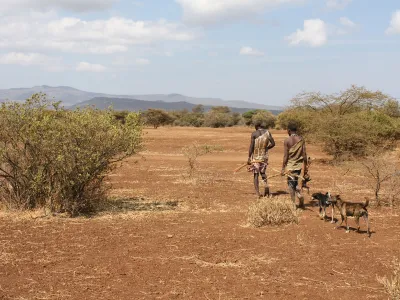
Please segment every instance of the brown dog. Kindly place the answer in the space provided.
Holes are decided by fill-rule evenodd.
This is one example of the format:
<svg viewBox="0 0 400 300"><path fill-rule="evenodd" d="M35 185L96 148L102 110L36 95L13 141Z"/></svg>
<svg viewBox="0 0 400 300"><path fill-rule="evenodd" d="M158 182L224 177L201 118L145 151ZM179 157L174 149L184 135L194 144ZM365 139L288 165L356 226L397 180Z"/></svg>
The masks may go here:
<svg viewBox="0 0 400 300"><path fill-rule="evenodd" d="M368 217L368 213L367 208L369 204L369 200L367 197L365 203L361 203L347 202L341 199L340 195L329 197L331 198L327 201L338 207L341 217L340 227L345 220L346 232L349 233L349 228L347 220L347 216L354 217L357 225L357 232L360 228L359 221L359 217L363 217L367 225L367 232L369 236L371 236Z"/></svg>

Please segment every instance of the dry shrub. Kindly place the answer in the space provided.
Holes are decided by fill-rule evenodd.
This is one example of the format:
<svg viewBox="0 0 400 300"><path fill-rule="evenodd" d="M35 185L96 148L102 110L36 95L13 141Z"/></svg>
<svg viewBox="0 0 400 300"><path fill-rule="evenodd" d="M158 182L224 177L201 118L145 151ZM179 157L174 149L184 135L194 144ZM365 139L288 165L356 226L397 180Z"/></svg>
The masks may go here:
<svg viewBox="0 0 400 300"><path fill-rule="evenodd" d="M388 295L390 300L400 300L400 261L398 260L394 260L393 265L393 274L391 278L389 279L386 277L378 278L378 281L384 286L385 290Z"/></svg>
<svg viewBox="0 0 400 300"><path fill-rule="evenodd" d="M199 157L208 154L215 152L222 151L222 147L214 145L201 145L197 142L195 142L190 145L183 147L182 150L183 155L186 157L188 165L188 170L189 178L192 178L197 168L198 160Z"/></svg>
<svg viewBox="0 0 400 300"><path fill-rule="evenodd" d="M299 219L298 213L290 198L264 198L259 200L254 203L249 207L248 216L248 222L250 225L258 228L263 226L270 225L279 225L295 223L298 225Z"/></svg>

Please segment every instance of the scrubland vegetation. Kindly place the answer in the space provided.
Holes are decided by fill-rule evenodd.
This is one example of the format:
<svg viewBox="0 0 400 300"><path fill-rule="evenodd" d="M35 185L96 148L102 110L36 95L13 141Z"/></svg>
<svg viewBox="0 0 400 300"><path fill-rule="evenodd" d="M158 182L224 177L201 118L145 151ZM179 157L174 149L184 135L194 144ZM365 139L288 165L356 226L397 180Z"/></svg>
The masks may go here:
<svg viewBox="0 0 400 300"><path fill-rule="evenodd" d="M335 162L351 161L356 163L352 169L359 170L364 177L368 179L368 185L374 192L376 204L388 203L393 206L397 204L397 190L399 179L396 163L388 162L398 158L393 152L400 137L400 110L398 101L379 91L370 91L363 87L353 86L342 92L326 95L316 92L300 94L293 99L290 106L276 117L271 112L262 110L252 110L242 114L232 112L228 107L214 107L206 112L203 106L198 105L191 111L167 111L152 109L140 113L118 112L111 110L102 111L87 107L83 109L67 110L59 105L46 99L45 95L38 94L34 95L24 103L5 103L1 105L0 116L1 131L0 136L0 201L11 209L32 209L42 207L54 213L65 212L72 216L93 211L96 203L103 199L105 189L104 178L119 162L140 150L142 142L142 123L157 128L161 126L183 126L216 128L238 126L251 126L260 121L266 128L286 129L289 122L296 122L302 135L311 143L321 144L324 151L332 157ZM187 144L183 152L188 158L190 177L195 169L197 157L206 153L208 149Z"/></svg>
<svg viewBox="0 0 400 300"><path fill-rule="evenodd" d="M141 145L141 126L139 114L133 113L126 115L124 123L116 121L112 111L101 111L90 108L80 109L69 111L62 108L56 103L48 101L44 95L36 94L24 103L6 103L1 106L0 113L0 201L12 209L26 209L45 208L54 213L65 212L72 216L93 211L95 204L103 198L105 189L104 180L105 175L116 166L116 163L137 152Z"/></svg>

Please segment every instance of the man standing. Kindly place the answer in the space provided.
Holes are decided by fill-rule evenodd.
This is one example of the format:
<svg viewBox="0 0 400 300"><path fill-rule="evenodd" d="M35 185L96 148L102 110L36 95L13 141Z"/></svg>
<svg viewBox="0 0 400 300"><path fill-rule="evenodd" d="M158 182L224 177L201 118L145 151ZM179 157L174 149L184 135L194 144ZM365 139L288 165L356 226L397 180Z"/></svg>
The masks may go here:
<svg viewBox="0 0 400 300"><path fill-rule="evenodd" d="M251 166L247 169L254 174L254 185L257 196L260 197L262 196L259 189L259 175L261 174L262 179L265 186L263 195L264 197L269 195L269 188L267 184L266 170L268 163L268 150L272 149L275 146L275 142L270 132L264 128L261 122L256 122L255 127L256 131L252 133L251 137L251 141L249 149L248 164Z"/></svg>
<svg viewBox="0 0 400 300"><path fill-rule="evenodd" d="M306 177L308 172L308 162L306 150L305 142L303 138L297 134L297 125L293 123L289 123L288 128L288 133L289 137L284 141L284 153L283 164L281 174L288 176L288 182L289 192L293 203L295 203L296 193L299 200L299 207L304 209L304 198L301 194L301 191L298 187L298 179L304 166L304 173L303 177Z"/></svg>

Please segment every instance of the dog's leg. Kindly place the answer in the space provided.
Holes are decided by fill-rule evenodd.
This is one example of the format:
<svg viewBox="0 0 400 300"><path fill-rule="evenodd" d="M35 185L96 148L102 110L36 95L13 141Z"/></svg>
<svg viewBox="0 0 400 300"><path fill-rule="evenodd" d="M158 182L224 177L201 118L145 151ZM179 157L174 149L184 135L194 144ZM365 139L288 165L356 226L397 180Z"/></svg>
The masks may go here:
<svg viewBox="0 0 400 300"><path fill-rule="evenodd" d="M319 206L319 216L322 221L322 205L320 201Z"/></svg>
<svg viewBox="0 0 400 300"><path fill-rule="evenodd" d="M361 231L360 230L359 218L361 217L357 216L355 217L355 221L357 225L357 232Z"/></svg>
<svg viewBox="0 0 400 300"><path fill-rule="evenodd" d="M332 224L335 223L334 218L334 207L332 204L332 209L331 222Z"/></svg>
<svg viewBox="0 0 400 300"><path fill-rule="evenodd" d="M368 211L367 213L363 215L363 217L367 225L367 232L369 237L371 237L370 227L369 222L368 215Z"/></svg>
<svg viewBox="0 0 400 300"><path fill-rule="evenodd" d="M323 220L327 219L326 218L326 205L324 205L323 210Z"/></svg>
<svg viewBox="0 0 400 300"><path fill-rule="evenodd" d="M344 217L345 218L346 232L347 233L351 232L349 231L348 220L347 215L346 214Z"/></svg>
<svg viewBox="0 0 400 300"><path fill-rule="evenodd" d="M336 229L342 226L343 220L344 222L344 217L342 213L340 211L341 217L341 223L339 224L340 225L335 227Z"/></svg>

